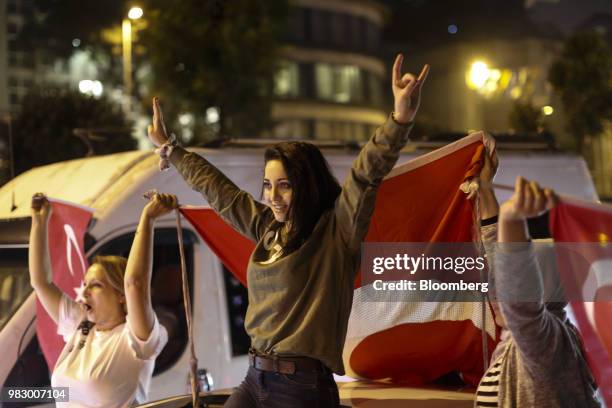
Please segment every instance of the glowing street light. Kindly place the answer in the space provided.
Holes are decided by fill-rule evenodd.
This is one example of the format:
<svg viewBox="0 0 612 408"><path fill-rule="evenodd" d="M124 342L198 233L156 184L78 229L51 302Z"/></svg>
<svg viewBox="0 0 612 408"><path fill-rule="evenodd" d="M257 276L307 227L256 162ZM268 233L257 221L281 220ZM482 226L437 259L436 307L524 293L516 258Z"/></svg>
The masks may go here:
<svg viewBox="0 0 612 408"><path fill-rule="evenodd" d="M488 67L486 63L482 61L475 61L471 66L469 73L468 80L468 85L474 89L478 89L483 88L490 76L491 72Z"/></svg>
<svg viewBox="0 0 612 408"><path fill-rule="evenodd" d="M547 105L543 107L542 108L542 112L545 116L549 116L553 114L554 112L554 110L552 106Z"/></svg>
<svg viewBox="0 0 612 408"><path fill-rule="evenodd" d="M129 10L128 14L128 18L132 20L135 20L140 18L143 16L143 12L142 8L138 7L133 7Z"/></svg>
<svg viewBox="0 0 612 408"><path fill-rule="evenodd" d="M128 18L123 19L122 24L122 36L123 58L123 69L124 91L125 95L124 102L124 109L127 114L131 113L131 98L133 89L132 76L132 25L130 20L137 20L143 16L143 10L139 7L132 7L128 12Z"/></svg>

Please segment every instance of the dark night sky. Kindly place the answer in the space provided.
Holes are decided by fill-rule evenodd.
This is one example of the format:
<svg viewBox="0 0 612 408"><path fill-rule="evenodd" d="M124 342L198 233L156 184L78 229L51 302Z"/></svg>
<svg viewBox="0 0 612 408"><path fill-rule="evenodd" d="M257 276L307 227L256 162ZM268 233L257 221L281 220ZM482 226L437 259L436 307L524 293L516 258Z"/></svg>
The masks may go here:
<svg viewBox="0 0 612 408"><path fill-rule="evenodd" d="M530 8L529 13L533 20L540 22L551 22L566 34L578 28L587 19L592 15L596 13L609 13L612 17L612 0L536 0L534 5Z"/></svg>
<svg viewBox="0 0 612 408"><path fill-rule="evenodd" d="M390 42L412 43L416 46L429 46L452 41L477 40L493 37L503 37L510 38L518 36L531 35L542 37L560 38L577 29L590 17L597 13L607 13L612 17L612 0L388 0L384 2L391 8L391 18L385 34L386 40ZM450 35L447 28L452 24L457 26L457 34Z"/></svg>

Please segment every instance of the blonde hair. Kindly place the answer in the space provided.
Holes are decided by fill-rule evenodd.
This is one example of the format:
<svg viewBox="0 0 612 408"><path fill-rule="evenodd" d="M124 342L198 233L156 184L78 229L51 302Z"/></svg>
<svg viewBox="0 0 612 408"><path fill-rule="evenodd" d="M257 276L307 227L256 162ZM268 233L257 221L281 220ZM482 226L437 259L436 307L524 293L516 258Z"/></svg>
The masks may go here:
<svg viewBox="0 0 612 408"><path fill-rule="evenodd" d="M119 256L108 255L110 256L97 256L93 258L92 264L97 264L101 266L105 273L106 278L110 285L123 296L125 296L124 283L124 278L127 262L126 258Z"/></svg>

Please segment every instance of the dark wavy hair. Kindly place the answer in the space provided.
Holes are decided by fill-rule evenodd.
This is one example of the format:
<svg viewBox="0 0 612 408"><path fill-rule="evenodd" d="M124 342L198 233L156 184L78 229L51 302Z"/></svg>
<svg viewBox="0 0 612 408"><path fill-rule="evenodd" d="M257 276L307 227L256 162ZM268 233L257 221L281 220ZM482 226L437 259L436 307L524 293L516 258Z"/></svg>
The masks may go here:
<svg viewBox="0 0 612 408"><path fill-rule="evenodd" d="M292 188L292 197L286 220L290 223L290 229L286 238L285 248L291 251L297 248L309 237L321 216L326 210L331 209L340 193L341 188L337 180L331 172L329 165L319 149L311 143L292 141L278 143L266 149L264 157L266 165L270 160L278 160L282 163Z"/></svg>

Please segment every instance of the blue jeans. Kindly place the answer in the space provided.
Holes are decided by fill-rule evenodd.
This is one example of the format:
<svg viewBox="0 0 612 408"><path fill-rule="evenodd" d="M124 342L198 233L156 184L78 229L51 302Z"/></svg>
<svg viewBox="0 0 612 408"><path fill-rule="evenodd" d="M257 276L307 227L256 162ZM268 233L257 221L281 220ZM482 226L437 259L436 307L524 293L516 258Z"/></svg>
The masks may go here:
<svg viewBox="0 0 612 408"><path fill-rule="evenodd" d="M299 371L293 374L284 374L273 372L262 371L250 366L245 379L241 384L232 394L224 406L232 408L286 408L316 408L339 407L339 397L338 390L331 371L324 367L317 370Z"/></svg>

